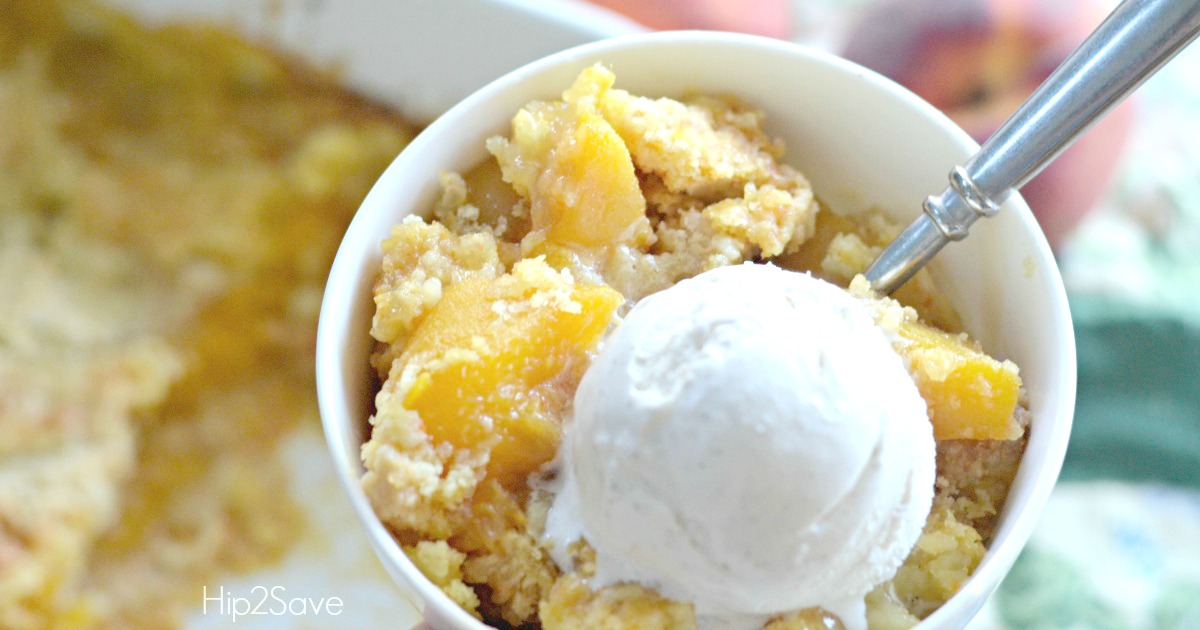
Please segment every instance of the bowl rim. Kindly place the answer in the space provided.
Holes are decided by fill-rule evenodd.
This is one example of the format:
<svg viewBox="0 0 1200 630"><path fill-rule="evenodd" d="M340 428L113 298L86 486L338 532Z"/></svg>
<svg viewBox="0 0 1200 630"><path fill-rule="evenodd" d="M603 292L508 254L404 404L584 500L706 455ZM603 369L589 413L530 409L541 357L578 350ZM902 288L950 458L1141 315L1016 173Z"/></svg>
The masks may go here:
<svg viewBox="0 0 1200 630"><path fill-rule="evenodd" d="M861 80L934 121L961 147L966 158L979 146L941 112L893 81L831 53L790 42L749 35L703 31L673 31L626 35L577 46L530 63L496 79L447 111L416 137L389 166L363 202L347 230L331 268L320 311L316 353L316 368L318 403L326 440L340 481L380 560L399 586L412 588L424 603L424 614L454 627L481 630L489 628L455 604L416 568L372 509L359 481L364 470L360 456L347 463L348 441L354 419L345 415L347 367L340 361L346 342L350 316L347 311L364 282L363 272L379 261L379 253L364 253L354 245L364 239L351 237L368 229L367 216L388 206L383 184L407 163L494 96L555 67L597 57L615 49L668 47L686 45L752 46L764 54L783 54L828 67ZM1000 526L978 567L953 596L918 625L918 630L961 626L975 614L1006 573L1029 538L1062 468L1073 417L1076 378L1075 343L1067 298L1053 255L1027 205L1015 193L1005 204L1005 210L1016 214L1033 241L1037 264L1047 265L1051 312L1047 314L1061 358L1057 373L1051 376L1058 393L1051 408L1052 431L1032 429L1029 446L1039 445L1035 454L1042 465L1032 481L1014 480L1028 487L1020 512L1012 515L1006 502ZM396 212L394 220L415 212ZM359 454L362 444L354 444L352 452ZM1027 447L1021 470L1031 455ZM387 235L375 233L377 243Z"/></svg>

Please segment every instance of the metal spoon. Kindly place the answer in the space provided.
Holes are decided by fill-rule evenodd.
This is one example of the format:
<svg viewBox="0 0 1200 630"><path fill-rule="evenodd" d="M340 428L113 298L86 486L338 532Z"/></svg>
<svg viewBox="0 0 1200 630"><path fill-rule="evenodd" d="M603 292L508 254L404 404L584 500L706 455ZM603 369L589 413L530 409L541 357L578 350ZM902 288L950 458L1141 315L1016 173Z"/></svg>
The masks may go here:
<svg viewBox="0 0 1200 630"><path fill-rule="evenodd" d="M930 196L923 202L923 214L910 225L880 254L864 275L878 293L889 294L903 284L949 242L965 239L969 226L979 218L996 215L1005 199L1015 190L1029 181L1073 142L1200 34L1200 0L1124 0L1106 19L982 146L965 165L955 167L949 175L950 185L940 196Z"/></svg>

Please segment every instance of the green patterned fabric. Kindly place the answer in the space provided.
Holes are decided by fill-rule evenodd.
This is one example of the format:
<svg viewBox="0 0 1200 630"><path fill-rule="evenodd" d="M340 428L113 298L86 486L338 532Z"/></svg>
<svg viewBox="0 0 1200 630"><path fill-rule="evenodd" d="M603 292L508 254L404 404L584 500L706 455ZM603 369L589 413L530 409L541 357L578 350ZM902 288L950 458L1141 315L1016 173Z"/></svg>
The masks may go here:
<svg viewBox="0 0 1200 630"><path fill-rule="evenodd" d="M1079 369L1079 393L1072 436L1062 479L1067 480L1096 479L1121 479L1133 481L1155 481L1200 489L1200 326L1175 318L1157 315L1117 318L1081 322L1076 328Z"/></svg>

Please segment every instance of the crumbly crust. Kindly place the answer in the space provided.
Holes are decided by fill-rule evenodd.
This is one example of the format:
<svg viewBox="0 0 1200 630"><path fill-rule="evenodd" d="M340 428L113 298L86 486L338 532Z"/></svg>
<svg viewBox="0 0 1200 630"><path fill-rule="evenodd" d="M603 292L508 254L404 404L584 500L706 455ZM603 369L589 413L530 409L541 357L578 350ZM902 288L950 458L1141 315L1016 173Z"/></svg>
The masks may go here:
<svg viewBox="0 0 1200 630"><path fill-rule="evenodd" d="M437 299L429 278L444 286L470 274L511 273L520 257L536 257L582 284L608 284L632 302L701 271L748 260L767 260L848 286L899 228L881 214L825 219L805 178L782 162L783 147L762 132L763 114L729 98L647 99L613 88L612 73L599 67L586 70L560 101L532 103L514 117L511 136L490 139L487 146L496 159L465 175L443 175L443 193L430 222L409 218L384 243L384 269L377 287L376 339L381 341L375 365L389 375L378 396L373 435L363 450L368 472L362 481L381 518L392 527L418 565L458 603L486 620L551 628L695 628L694 609L634 583L591 588L592 552L582 541L575 549L574 567L560 573L539 541L547 497L502 489L486 476L484 459L431 442L418 416L402 404L411 376L391 361L403 351L404 340ZM894 581L881 585L868 599L869 613L882 627L909 627L952 595L982 557L991 525L1023 450L1023 442L939 445L936 506L915 549ZM599 114L627 146L645 204L645 219L633 222L616 242L586 247L553 241L537 208L542 165L560 136ZM926 272L897 301L875 300L880 321L925 320L952 331L961 325ZM769 630L833 627L837 620L812 608L769 621ZM860 279L850 290L864 299L873 298ZM461 255L486 241L486 255Z"/></svg>

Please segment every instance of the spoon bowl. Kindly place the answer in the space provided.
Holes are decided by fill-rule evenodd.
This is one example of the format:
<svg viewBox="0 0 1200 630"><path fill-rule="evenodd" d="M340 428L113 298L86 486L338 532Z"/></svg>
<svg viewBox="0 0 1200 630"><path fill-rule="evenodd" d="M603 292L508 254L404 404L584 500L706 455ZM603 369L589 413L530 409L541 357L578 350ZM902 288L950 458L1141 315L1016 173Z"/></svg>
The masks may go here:
<svg viewBox="0 0 1200 630"><path fill-rule="evenodd" d="M513 71L467 98L426 128L387 169L363 203L346 233L331 272L322 307L317 344L317 385L322 421L338 473L383 565L415 601L421 602L431 627L478 630L487 627L457 607L411 563L372 510L358 482L364 470L358 453L367 436L374 382L369 364L372 288L380 263L380 243L404 216L426 213L438 193L438 172L469 169L487 157L483 142L491 135L506 133L512 116L530 100L556 98L585 67L601 62L614 70L618 87L640 95L677 97L696 92L734 95L767 113L766 132L787 144L786 160L806 174L823 205L845 214L878 207L905 224L918 214L922 198L944 182L945 172L977 151L978 145L941 113L895 83L843 59L776 40L713 32L670 32L616 38L567 50ZM922 629L960 627L972 617L1009 568L1029 536L1061 468L1071 424L1075 391L1075 347L1065 295L1054 258L1028 207L1014 194L997 217L976 227L970 242L942 253L932 270L969 331L992 354L1020 364L1034 419L1029 444L990 549L980 566L953 598L919 625Z"/></svg>

